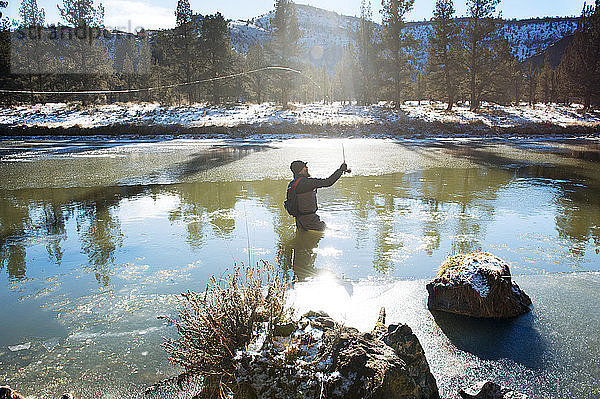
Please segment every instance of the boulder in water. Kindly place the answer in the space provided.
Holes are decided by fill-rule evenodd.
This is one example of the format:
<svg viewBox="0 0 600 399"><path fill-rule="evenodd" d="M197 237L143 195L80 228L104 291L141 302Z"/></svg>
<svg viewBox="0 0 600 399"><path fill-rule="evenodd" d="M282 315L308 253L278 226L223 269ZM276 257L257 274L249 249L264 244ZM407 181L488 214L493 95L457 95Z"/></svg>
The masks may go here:
<svg viewBox="0 0 600 399"><path fill-rule="evenodd" d="M505 387L503 387L491 381L482 381L474 384L469 388L459 390L459 395L464 399L528 399L527 395L517 392Z"/></svg>
<svg viewBox="0 0 600 399"><path fill-rule="evenodd" d="M474 317L485 318L509 318L518 316L530 311L531 299L512 280L508 263L489 253L477 253L475 254L460 254L449 257L441 266L438 277L426 286L429 294L427 306L431 311L441 311Z"/></svg>

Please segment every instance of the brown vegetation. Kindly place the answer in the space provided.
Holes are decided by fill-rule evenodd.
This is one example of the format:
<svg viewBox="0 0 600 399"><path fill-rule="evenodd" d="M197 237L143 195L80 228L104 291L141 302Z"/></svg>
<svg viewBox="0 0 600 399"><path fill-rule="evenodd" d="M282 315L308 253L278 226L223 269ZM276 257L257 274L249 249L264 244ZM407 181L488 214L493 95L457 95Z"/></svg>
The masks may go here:
<svg viewBox="0 0 600 399"><path fill-rule="evenodd" d="M203 294L190 291L182 294L183 305L179 312L178 320L166 319L176 327L179 334L178 339L168 339L163 345L173 363L184 367L187 373L198 374L204 377L204 394L208 397L224 396L237 390L234 374L234 358L238 350L245 349L258 334L259 330L263 331L268 341L272 337L274 326L288 318L285 306L285 297L289 282L281 270L264 261L254 266L235 266L232 273L218 279L213 275Z"/></svg>

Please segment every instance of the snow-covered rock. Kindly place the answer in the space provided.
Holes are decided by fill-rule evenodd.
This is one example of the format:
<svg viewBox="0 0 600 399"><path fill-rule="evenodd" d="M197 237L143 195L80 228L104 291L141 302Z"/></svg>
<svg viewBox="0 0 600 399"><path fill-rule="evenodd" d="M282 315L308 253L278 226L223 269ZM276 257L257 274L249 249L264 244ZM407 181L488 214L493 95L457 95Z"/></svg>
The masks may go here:
<svg viewBox="0 0 600 399"><path fill-rule="evenodd" d="M438 277L427 285L429 296L427 305L430 310L447 312L482 318L510 318L526 313L530 310L531 300L512 280L508 263L493 255L486 253L477 253L475 254L462 254L451 256L442 264Z"/></svg>
<svg viewBox="0 0 600 399"><path fill-rule="evenodd" d="M273 397L352 398L378 397L383 398L439 398L436 382L430 371L420 343L407 325L390 325L380 340L370 333L361 333L355 329L338 325L325 313L309 312L298 323L298 328L291 336L284 338L276 337L276 346L258 353L245 351L238 354L236 365L238 373L238 382L245 384L248 397L269 398Z"/></svg>

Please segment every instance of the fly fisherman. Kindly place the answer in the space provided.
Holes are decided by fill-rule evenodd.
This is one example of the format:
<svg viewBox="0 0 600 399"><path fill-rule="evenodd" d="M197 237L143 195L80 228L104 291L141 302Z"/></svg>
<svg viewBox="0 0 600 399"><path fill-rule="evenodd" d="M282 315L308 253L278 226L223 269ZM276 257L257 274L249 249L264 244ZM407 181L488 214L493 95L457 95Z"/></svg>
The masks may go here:
<svg viewBox="0 0 600 399"><path fill-rule="evenodd" d="M287 193L287 199L284 205L288 211L295 219L297 228L304 230L311 230L324 231L326 226L316 213L318 208L316 195L318 188L327 187L331 186L340 178L342 174L350 172L345 162L330 176L326 179L314 178L310 177L306 163L297 159L291 163L290 168L294 175L294 179L289 183Z"/></svg>

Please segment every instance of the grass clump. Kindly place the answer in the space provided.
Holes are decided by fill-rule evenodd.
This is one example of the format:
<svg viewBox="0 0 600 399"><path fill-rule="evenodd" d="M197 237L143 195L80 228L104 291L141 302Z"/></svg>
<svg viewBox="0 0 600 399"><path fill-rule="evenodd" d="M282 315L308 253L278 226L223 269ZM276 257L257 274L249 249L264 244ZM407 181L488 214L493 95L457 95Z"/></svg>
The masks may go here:
<svg viewBox="0 0 600 399"><path fill-rule="evenodd" d="M479 258L483 258L488 257L496 258L495 256L489 253L485 252L472 253L474 254L467 253L465 254L461 253L450 256L449 255L446 259L441 265L438 270L438 278L444 279L448 281L454 281L460 279L461 271L470 261L475 260Z"/></svg>
<svg viewBox="0 0 600 399"><path fill-rule="evenodd" d="M289 319L290 313L285 307L285 298L290 281L281 270L264 261L253 266L235 266L232 273L218 279L212 276L203 293L188 291L181 294L183 306L179 309L178 320L166 319L177 328L179 338L164 341L163 347L169 355L169 360L175 364L183 367L187 373L199 374L204 377L203 390L204 397L229 397L237 391L234 360L237 351L245 349L261 332L268 346L273 334L274 326Z"/></svg>
<svg viewBox="0 0 600 399"><path fill-rule="evenodd" d="M452 280L458 277L462 268L463 262L468 255L462 254L458 254L447 257L446 259L441 265L438 270L438 278L445 278L448 280Z"/></svg>

